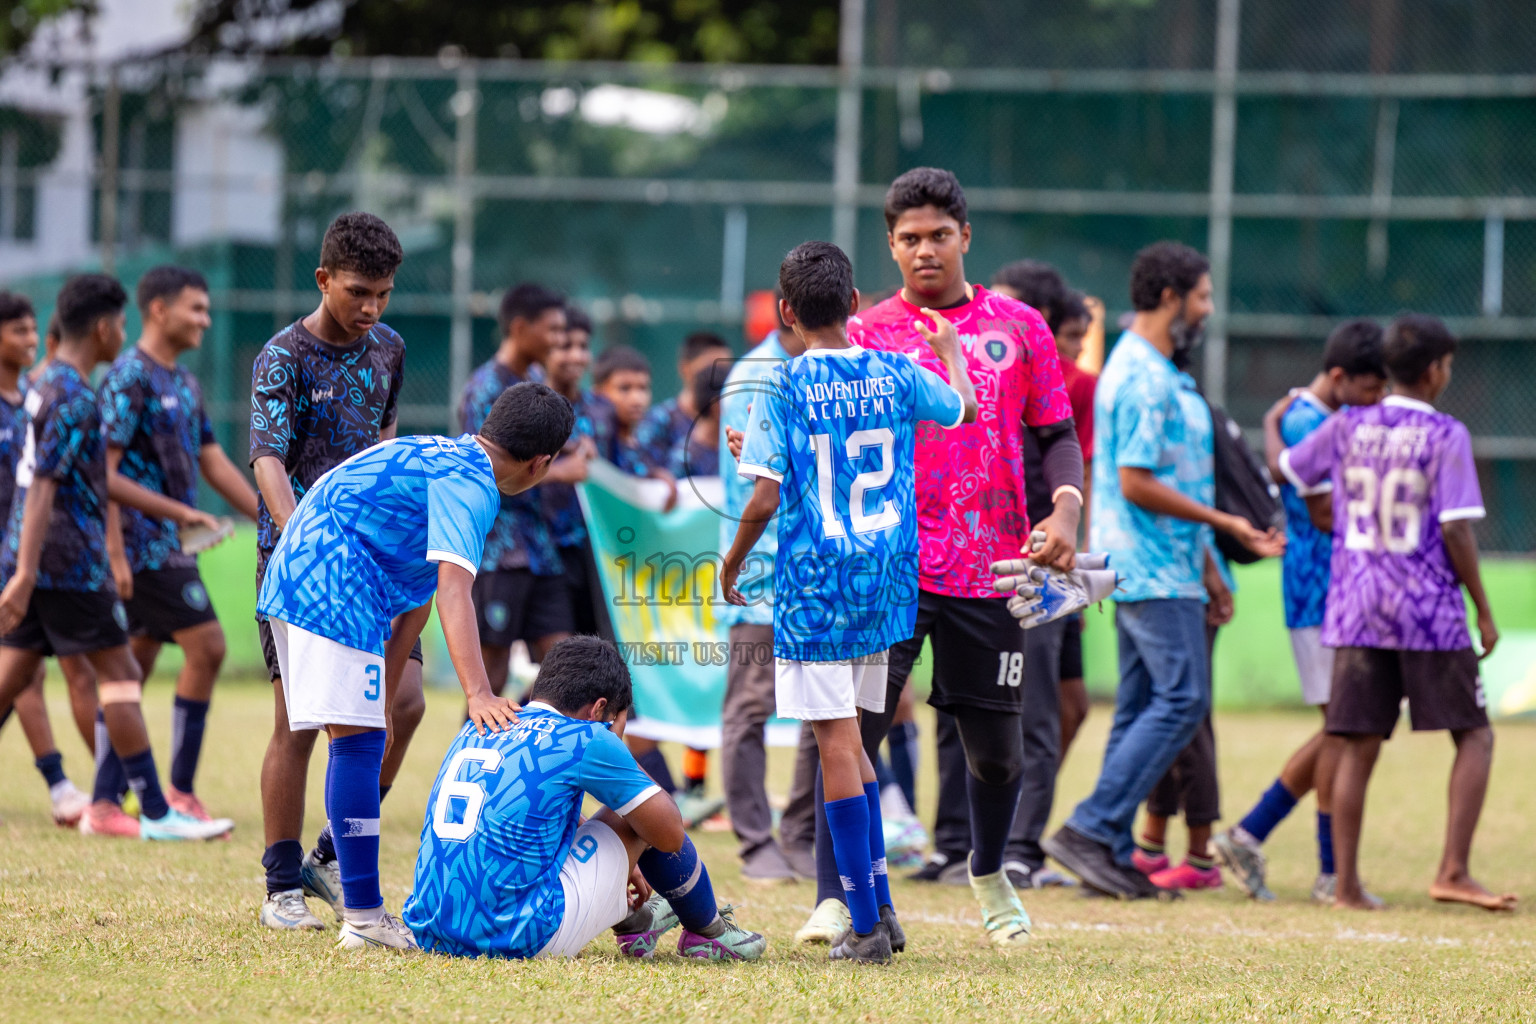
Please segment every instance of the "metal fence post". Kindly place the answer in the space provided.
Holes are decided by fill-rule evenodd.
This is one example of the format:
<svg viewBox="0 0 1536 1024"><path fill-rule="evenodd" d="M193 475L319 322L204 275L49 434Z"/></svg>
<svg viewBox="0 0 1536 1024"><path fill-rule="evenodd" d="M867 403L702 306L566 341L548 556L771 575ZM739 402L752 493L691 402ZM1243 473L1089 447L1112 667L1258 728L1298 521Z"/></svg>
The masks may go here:
<svg viewBox="0 0 1536 1024"><path fill-rule="evenodd" d="M472 313L470 307L474 276L474 225L476 192L474 182L476 158L476 126L479 101L476 80L476 64L466 60L458 69L458 89L450 102L455 118L454 194L455 208L452 253L452 308L450 326L450 376L446 407L447 429L450 433L457 429L455 422L457 401L470 373L472 356Z"/></svg>
<svg viewBox="0 0 1536 1024"><path fill-rule="evenodd" d="M838 92L833 186L834 198L832 225L833 240L857 266L856 252L861 122L863 87L860 75L863 64L865 24L865 0L841 0L839 49L840 83Z"/></svg>
<svg viewBox="0 0 1536 1024"><path fill-rule="evenodd" d="M118 177L121 100L118 69L115 64L109 68L107 84L103 98L101 145L98 166L98 182L99 192L98 221L102 273L113 274L115 266L115 246L117 231Z"/></svg>
<svg viewBox="0 0 1536 1024"><path fill-rule="evenodd" d="M1207 249L1210 262L1215 310L1209 321L1205 355L1205 393L1214 404L1225 404L1228 351L1227 320L1230 295L1230 283L1236 119L1236 79L1239 45L1240 0L1219 0L1217 15L1209 212Z"/></svg>

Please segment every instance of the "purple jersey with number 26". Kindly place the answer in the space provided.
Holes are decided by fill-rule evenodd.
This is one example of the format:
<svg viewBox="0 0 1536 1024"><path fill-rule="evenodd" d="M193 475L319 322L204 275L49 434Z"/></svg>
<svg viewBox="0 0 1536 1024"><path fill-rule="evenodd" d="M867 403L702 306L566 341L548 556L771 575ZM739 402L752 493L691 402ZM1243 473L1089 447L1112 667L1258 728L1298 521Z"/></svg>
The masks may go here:
<svg viewBox="0 0 1536 1024"><path fill-rule="evenodd" d="M1460 650L1470 646L1464 601L1441 535L1442 523L1485 517L1468 431L1461 422L1423 402L1392 395L1376 406L1347 409L1334 415L1300 443L1282 453L1281 466L1291 483L1304 493L1317 493L1332 484L1334 526L1330 583L1321 642L1330 647L1358 646L1404 650Z"/></svg>

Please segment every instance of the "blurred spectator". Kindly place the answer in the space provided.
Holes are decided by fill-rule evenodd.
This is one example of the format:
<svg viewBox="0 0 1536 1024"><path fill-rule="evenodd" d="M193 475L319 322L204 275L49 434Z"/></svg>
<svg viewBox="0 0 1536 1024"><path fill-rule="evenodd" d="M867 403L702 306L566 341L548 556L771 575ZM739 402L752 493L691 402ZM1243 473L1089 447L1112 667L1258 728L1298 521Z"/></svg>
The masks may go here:
<svg viewBox="0 0 1536 1024"><path fill-rule="evenodd" d="M653 407L636 429L636 441L649 462L656 466L669 466L674 451L685 442L701 411L695 402L693 384L700 370L716 362L726 362L733 356L729 344L718 335L710 332L695 332L684 339L679 349L677 372L682 385L679 394Z"/></svg>

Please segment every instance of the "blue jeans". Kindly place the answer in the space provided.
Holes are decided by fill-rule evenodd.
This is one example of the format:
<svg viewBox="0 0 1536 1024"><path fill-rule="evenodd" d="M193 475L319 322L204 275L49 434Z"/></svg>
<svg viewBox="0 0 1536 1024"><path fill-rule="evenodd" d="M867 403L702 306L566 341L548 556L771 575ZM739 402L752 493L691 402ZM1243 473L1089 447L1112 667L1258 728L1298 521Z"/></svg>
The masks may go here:
<svg viewBox="0 0 1536 1024"><path fill-rule="evenodd" d="M1204 604L1196 599L1171 599L1121 603L1116 606L1120 675L1115 714L1100 775L1094 791L1076 807L1067 823L1073 830L1110 847L1117 861L1129 866L1134 846L1133 827L1136 810L1194 735L1209 708L1208 662Z"/></svg>

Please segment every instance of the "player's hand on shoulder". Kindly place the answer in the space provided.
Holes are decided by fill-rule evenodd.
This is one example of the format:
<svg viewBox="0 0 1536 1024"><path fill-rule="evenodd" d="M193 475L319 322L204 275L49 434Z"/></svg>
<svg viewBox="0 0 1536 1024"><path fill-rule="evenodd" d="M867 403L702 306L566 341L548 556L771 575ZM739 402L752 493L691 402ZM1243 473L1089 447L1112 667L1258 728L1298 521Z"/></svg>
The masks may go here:
<svg viewBox="0 0 1536 1024"><path fill-rule="evenodd" d="M518 713L521 709L520 705L513 701L487 692L473 696L467 701L469 718L475 723L479 735L484 736L488 730L492 732L503 731L516 723Z"/></svg>
<svg viewBox="0 0 1536 1024"><path fill-rule="evenodd" d="M1292 389L1284 395L1265 413L1264 422L1279 422L1291 405L1295 397L1301 389Z"/></svg>

